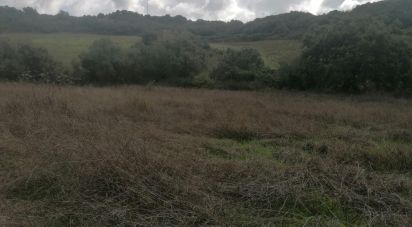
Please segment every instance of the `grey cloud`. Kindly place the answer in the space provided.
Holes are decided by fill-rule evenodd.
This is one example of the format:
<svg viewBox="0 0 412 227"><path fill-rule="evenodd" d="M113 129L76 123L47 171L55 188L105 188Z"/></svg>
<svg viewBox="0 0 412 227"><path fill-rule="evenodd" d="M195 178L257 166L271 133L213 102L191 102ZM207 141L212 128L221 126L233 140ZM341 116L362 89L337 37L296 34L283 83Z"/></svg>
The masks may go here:
<svg viewBox="0 0 412 227"><path fill-rule="evenodd" d="M326 7L334 9L338 9L340 5L341 5L343 1L339 0L327 0L322 4Z"/></svg>
<svg viewBox="0 0 412 227"><path fill-rule="evenodd" d="M113 0L114 4L115 4L116 8L121 8L128 7L129 3L129 0Z"/></svg>
<svg viewBox="0 0 412 227"><path fill-rule="evenodd" d="M209 1L208 1L206 5L205 10L214 11L220 10L224 9L228 2L227 0L211 0Z"/></svg>
<svg viewBox="0 0 412 227"><path fill-rule="evenodd" d="M162 15L166 14L177 15L182 15L192 19L223 20L239 19L245 21L251 20L257 17L263 17L269 15L282 13L294 10L306 11L316 14L324 13L335 9L346 10L350 9L359 4L376 1L378 0L149 0L150 4L150 13L154 15ZM124 9L144 13L145 11L146 0L16 0L0 0L0 5L7 5L21 8L27 6L33 7L42 13L54 14L61 10L65 10L73 15L96 14L101 12L106 13Z"/></svg>

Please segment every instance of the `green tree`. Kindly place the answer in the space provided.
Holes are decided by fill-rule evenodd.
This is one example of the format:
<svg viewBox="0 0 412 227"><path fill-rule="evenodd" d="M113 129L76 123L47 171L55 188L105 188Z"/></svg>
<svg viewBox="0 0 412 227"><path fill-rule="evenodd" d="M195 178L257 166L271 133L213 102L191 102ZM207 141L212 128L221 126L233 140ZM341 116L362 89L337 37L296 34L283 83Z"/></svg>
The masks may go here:
<svg viewBox="0 0 412 227"><path fill-rule="evenodd" d="M392 92L401 90L408 86L411 66L412 53L407 44L393 37L386 30L385 26L370 19L368 20L344 20L328 27L320 27L306 37L304 41L305 49L300 59L294 64L281 69L282 80L281 84L292 88L318 90L318 91L358 93L368 91L387 91Z"/></svg>
<svg viewBox="0 0 412 227"><path fill-rule="evenodd" d="M39 48L35 48L26 44L12 44L3 40L0 44L0 79L12 81L23 80L50 83L69 83L71 81L67 74L59 63L55 62L45 49Z"/></svg>
<svg viewBox="0 0 412 227"><path fill-rule="evenodd" d="M258 86L270 86L271 80L271 75L270 70L266 67L262 58L260 54L257 50L253 49L245 49L239 50L227 49L223 54L216 67L211 74L212 79L214 79L219 87L232 89L236 89L255 88Z"/></svg>
<svg viewBox="0 0 412 227"><path fill-rule="evenodd" d="M157 35L157 38L153 41L135 45L129 52L128 58L129 71L131 76L130 80L139 83L144 83L152 81L156 81L160 83L164 83L178 85L190 84L194 76L205 70L206 66L207 56L209 51L209 47L207 43L192 35L187 33L179 34L175 32L164 32Z"/></svg>
<svg viewBox="0 0 412 227"><path fill-rule="evenodd" d="M80 61L78 66L74 68L77 68L74 73L80 74L80 80L84 83L92 83L102 85L113 84L117 84L125 82L125 77L124 73L125 63L126 59L122 50L119 46L115 44L109 39L102 39L94 42L88 50L79 56Z"/></svg>
<svg viewBox="0 0 412 227"><path fill-rule="evenodd" d="M16 52L16 47L7 42L2 41L1 43L0 41L0 79L3 80L18 80L19 76L22 74L22 70L17 51Z"/></svg>

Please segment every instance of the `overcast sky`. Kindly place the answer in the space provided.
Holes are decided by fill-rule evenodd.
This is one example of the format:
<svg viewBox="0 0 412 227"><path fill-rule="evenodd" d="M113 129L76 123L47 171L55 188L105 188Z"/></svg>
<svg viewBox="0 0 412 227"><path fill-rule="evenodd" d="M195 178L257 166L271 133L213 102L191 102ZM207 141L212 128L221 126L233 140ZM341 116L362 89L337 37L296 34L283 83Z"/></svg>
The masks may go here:
<svg viewBox="0 0 412 227"><path fill-rule="evenodd" d="M191 19L224 20L226 21L236 19L244 21L248 21L260 17L292 11L306 11L315 14L321 14L335 9L342 10L348 10L353 8L354 6L368 2L374 2L378 0L149 0L150 15L162 15L166 14L175 15L182 15ZM35 8L41 13L54 14L61 10L67 11L72 15L80 16L85 14L94 15L101 12L107 13L122 9L144 13L146 12L146 0L0 0L0 5L7 5L21 8L27 6Z"/></svg>

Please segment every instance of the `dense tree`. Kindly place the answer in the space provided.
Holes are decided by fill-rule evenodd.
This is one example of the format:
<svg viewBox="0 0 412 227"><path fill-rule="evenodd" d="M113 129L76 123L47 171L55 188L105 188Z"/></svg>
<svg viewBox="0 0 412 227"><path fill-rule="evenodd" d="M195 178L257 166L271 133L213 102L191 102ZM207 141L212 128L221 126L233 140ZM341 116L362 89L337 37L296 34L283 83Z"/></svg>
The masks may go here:
<svg viewBox="0 0 412 227"><path fill-rule="evenodd" d="M194 36L186 33L164 32L156 35L152 34L146 37L143 43L138 43L128 50L123 50L112 42L106 39L97 41L84 53L79 56L80 61L75 64L75 75L84 83L92 83L101 85L126 83L131 84L143 84L155 81L158 83L173 85L179 85L190 84L195 75L205 70L208 52L210 51L208 44Z"/></svg>
<svg viewBox="0 0 412 227"><path fill-rule="evenodd" d="M95 41L87 51L83 53L79 56L80 62L75 64L75 76L80 77L80 81L84 83L91 83L103 85L110 84L117 84L125 82L124 74L125 62L125 57L123 51L119 46L115 44L109 39L100 39L102 40Z"/></svg>
<svg viewBox="0 0 412 227"><path fill-rule="evenodd" d="M206 66L208 52L211 50L207 43L196 37L188 33L164 32L155 36L151 35L151 41L147 40L142 44L135 45L129 52L128 56L131 79L135 82L146 83L152 81L162 82L170 84L190 84L195 75L205 70Z"/></svg>
<svg viewBox="0 0 412 227"><path fill-rule="evenodd" d="M300 39L307 32L309 28L317 22L318 18L310 13L296 12L289 13L283 14L263 18L259 18L242 26L241 30L239 33L241 39L254 40L269 38L273 38L277 39L281 38L294 39Z"/></svg>
<svg viewBox="0 0 412 227"><path fill-rule="evenodd" d="M363 5L359 6L353 10L350 14L354 17L376 17L382 19L387 25L391 25L396 26L402 28L408 28L412 27L412 1L408 0L384 0L386 1L381 1L374 3L370 3Z"/></svg>
<svg viewBox="0 0 412 227"><path fill-rule="evenodd" d="M217 67L212 71L211 76L216 82L218 87L233 89L246 89L255 88L264 84L264 86L270 86L270 74L271 76L270 70L266 68L263 60L259 52L254 49L247 49L237 50L229 49L224 51L221 58L218 63Z"/></svg>
<svg viewBox="0 0 412 227"><path fill-rule="evenodd" d="M64 71L61 65L53 60L46 50L39 48L35 48L26 44L15 44L5 41L0 41L0 79L12 81L24 80L51 83L66 83L70 82L70 79Z"/></svg>
<svg viewBox="0 0 412 227"><path fill-rule="evenodd" d="M409 86L412 54L409 46L403 42L393 37L389 32L385 31L385 27L378 22L374 22L371 20L344 20L331 26L321 27L306 37L304 44L306 48L302 56L296 63L281 70L282 77L282 84L286 86L302 89L308 89L332 92L347 92L356 93L368 91L388 91L392 92L402 90Z"/></svg>

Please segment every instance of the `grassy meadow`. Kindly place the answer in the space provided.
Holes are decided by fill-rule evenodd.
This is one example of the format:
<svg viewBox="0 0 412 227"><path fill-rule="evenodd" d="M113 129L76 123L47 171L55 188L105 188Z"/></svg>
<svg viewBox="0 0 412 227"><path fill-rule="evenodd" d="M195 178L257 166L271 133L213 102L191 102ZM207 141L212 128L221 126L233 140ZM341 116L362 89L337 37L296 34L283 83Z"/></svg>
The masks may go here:
<svg viewBox="0 0 412 227"><path fill-rule="evenodd" d="M410 226L412 222L412 101L385 97L347 97L285 92L243 92L131 86L98 88L88 87L62 87L13 83L0 84L0 195L0 226L209 226Z"/></svg>
<svg viewBox="0 0 412 227"><path fill-rule="evenodd" d="M141 41L141 37L131 36L121 36L89 34L58 33L47 34L33 33L7 33L3 34L0 34L0 39L4 39L16 42L27 43L37 47L41 47L46 49L56 60L62 62L65 66L70 66L73 60L75 60L79 55L81 53L89 48L93 42L97 40L102 38L106 38L110 39L117 44L126 49L136 43Z"/></svg>

